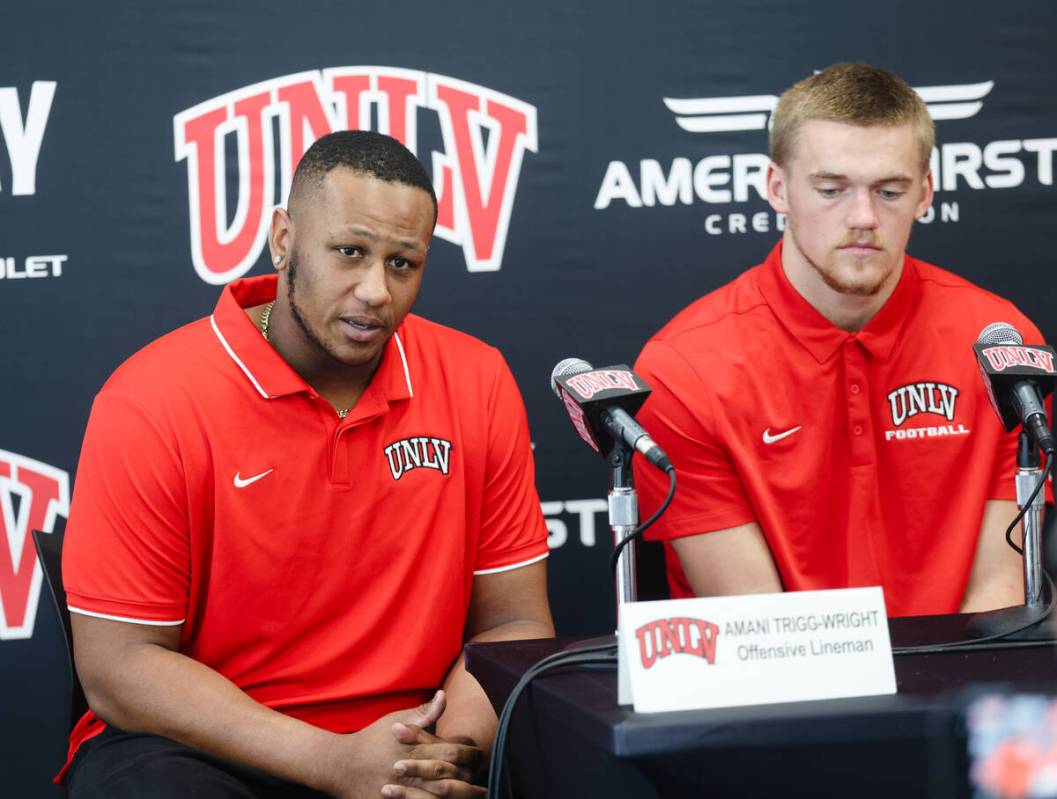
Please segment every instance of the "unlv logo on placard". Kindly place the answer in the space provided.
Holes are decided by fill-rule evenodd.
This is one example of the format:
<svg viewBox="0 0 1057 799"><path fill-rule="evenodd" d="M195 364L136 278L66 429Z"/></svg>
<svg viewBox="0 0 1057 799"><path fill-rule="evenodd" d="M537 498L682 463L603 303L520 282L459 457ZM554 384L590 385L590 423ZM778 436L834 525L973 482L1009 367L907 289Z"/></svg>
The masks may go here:
<svg viewBox="0 0 1057 799"><path fill-rule="evenodd" d="M264 247L272 208L286 199L296 164L315 139L335 130L369 128L373 110L376 129L401 141L413 152L417 152L417 109L429 109L438 114L445 152L432 152L432 176L440 207L435 235L462 247L469 272L499 270L524 151L537 152L536 107L486 88L442 75L387 67L357 65L287 75L224 94L181 112L174 117L175 159L187 161L192 260L198 275L209 284L223 284L248 272ZM228 224L225 152L228 135L233 135L238 155L237 207ZM280 197L274 197L275 160L279 161ZM273 120L278 120L278 146L273 137Z"/></svg>
<svg viewBox="0 0 1057 799"><path fill-rule="evenodd" d="M32 638L43 576L41 567L37 560L30 533L34 528L51 533L58 516L67 517L69 508L69 478L66 472L46 464L0 449L0 522L3 526L5 546L0 547L0 640Z"/></svg>
<svg viewBox="0 0 1057 799"><path fill-rule="evenodd" d="M659 660L674 654L688 654L703 658L710 666L715 663L717 638L719 633L718 625L704 620L687 617L657 619L641 626L635 630L639 646L639 652L643 668L648 670Z"/></svg>

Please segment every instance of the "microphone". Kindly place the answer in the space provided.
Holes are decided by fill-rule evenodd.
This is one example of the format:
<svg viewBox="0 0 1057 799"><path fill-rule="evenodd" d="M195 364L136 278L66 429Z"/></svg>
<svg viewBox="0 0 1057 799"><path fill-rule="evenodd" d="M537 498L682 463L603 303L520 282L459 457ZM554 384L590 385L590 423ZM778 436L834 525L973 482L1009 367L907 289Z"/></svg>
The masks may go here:
<svg viewBox="0 0 1057 799"><path fill-rule="evenodd" d="M996 322L985 326L973 347L991 404L1002 421L1007 431L1012 431L1019 423L1031 434L1038 447L1050 457L1054 454L1057 444L1049 428L1043 399L1052 393L1057 382L1057 371L1054 367L1055 352L1053 348L1045 345L1024 345L1022 336L1010 323Z"/></svg>
<svg viewBox="0 0 1057 799"><path fill-rule="evenodd" d="M641 406L652 390L626 365L622 364L596 369L590 363L578 358L566 358L557 364L551 373L551 388L564 404L574 426L582 439L605 458L616 440L641 453L650 463L667 472L674 469L668 457L632 416Z"/></svg>

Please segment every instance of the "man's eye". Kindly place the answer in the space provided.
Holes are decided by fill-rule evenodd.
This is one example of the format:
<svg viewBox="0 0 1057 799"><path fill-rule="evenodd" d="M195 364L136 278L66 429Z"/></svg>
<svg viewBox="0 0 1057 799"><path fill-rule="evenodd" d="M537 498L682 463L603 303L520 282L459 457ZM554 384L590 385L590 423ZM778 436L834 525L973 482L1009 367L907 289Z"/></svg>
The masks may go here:
<svg viewBox="0 0 1057 799"><path fill-rule="evenodd" d="M362 255L362 249L356 246L344 246L336 248L341 255L347 257L357 257Z"/></svg>
<svg viewBox="0 0 1057 799"><path fill-rule="evenodd" d="M878 193L883 199L890 200L894 200L900 198L905 193L901 191L893 190L881 189Z"/></svg>
<svg viewBox="0 0 1057 799"><path fill-rule="evenodd" d="M815 189L821 197L828 199L834 198L838 195L840 190L836 188L819 187Z"/></svg>
<svg viewBox="0 0 1057 799"><path fill-rule="evenodd" d="M390 266L396 269L406 269L413 266L412 262L400 256L393 256L389 261Z"/></svg>

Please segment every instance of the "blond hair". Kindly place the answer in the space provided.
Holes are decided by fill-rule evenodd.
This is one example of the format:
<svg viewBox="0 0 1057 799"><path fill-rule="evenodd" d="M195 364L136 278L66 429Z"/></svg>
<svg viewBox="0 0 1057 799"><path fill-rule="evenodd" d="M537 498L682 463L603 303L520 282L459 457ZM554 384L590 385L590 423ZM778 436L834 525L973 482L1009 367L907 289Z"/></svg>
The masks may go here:
<svg viewBox="0 0 1057 799"><path fill-rule="evenodd" d="M840 122L861 126L893 126L910 124L918 141L922 168L927 174L935 137L934 125L924 101L905 81L890 72L862 63L838 63L796 83L781 96L773 116L770 137L771 159L780 166L787 166L797 142L799 131L805 120L816 119Z"/></svg>

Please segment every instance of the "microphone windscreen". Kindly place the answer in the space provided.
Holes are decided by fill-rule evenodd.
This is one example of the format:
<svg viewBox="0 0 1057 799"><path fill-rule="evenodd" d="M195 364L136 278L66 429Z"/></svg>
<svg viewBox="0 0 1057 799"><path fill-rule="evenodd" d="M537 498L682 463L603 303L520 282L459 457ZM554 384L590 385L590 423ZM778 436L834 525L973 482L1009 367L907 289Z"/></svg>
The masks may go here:
<svg viewBox="0 0 1057 799"><path fill-rule="evenodd" d="M978 336L977 343L983 345L1023 345L1023 337L1018 330L1008 323L1004 322L995 322L986 326Z"/></svg>
<svg viewBox="0 0 1057 799"><path fill-rule="evenodd" d="M550 385L556 396L561 397L556 380L559 378L581 373L593 369L592 365L588 362L579 358L571 357L562 360L553 368L550 380Z"/></svg>

